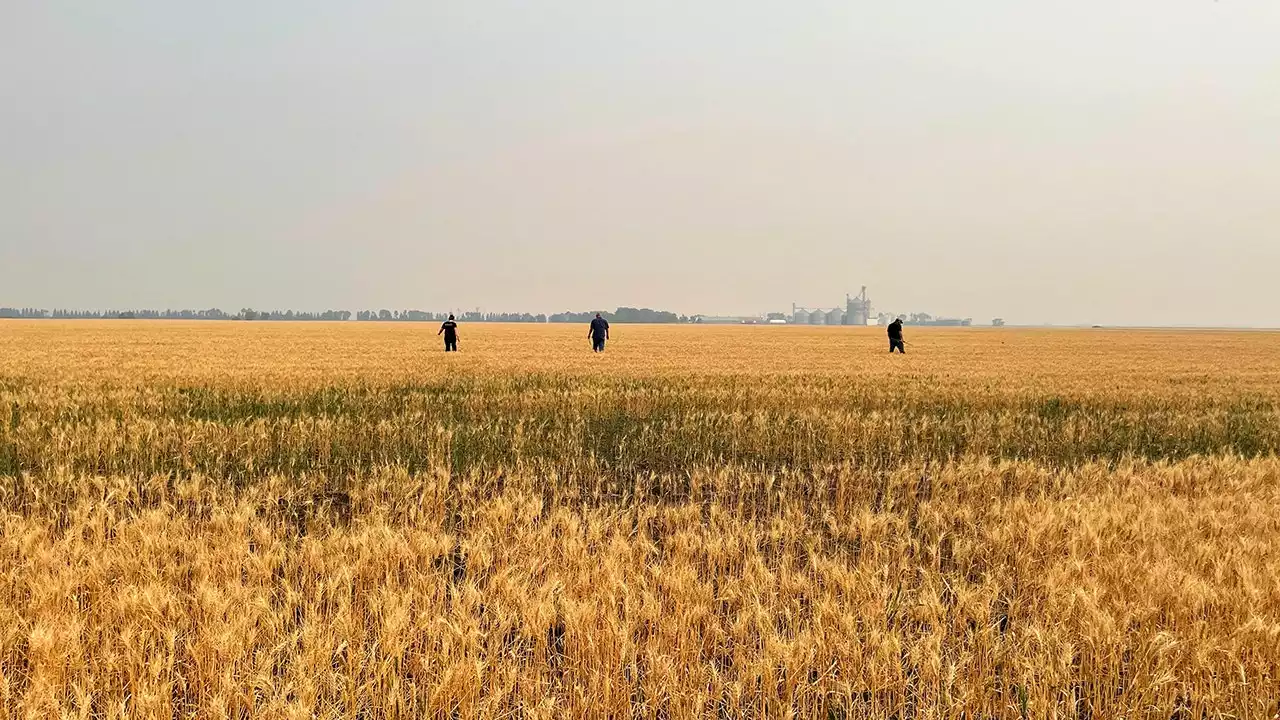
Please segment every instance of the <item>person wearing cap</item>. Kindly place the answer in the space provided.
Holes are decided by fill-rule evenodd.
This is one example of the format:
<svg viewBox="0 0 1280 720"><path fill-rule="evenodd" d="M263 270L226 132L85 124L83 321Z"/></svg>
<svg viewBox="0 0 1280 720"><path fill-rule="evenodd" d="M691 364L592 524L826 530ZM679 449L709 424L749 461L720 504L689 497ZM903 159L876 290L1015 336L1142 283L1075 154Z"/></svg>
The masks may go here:
<svg viewBox="0 0 1280 720"><path fill-rule="evenodd" d="M905 345L902 332L902 318L898 318L888 325L889 351L892 354L896 350L901 354L905 354Z"/></svg>
<svg viewBox="0 0 1280 720"><path fill-rule="evenodd" d="M594 318L591 322L588 335L592 341L593 351L598 353L604 351L606 341L609 337L609 323L602 317L600 313L596 313Z"/></svg>
<svg viewBox="0 0 1280 720"><path fill-rule="evenodd" d="M445 352L457 352L457 326L454 315L450 314L447 321L443 323L437 335L444 334Z"/></svg>

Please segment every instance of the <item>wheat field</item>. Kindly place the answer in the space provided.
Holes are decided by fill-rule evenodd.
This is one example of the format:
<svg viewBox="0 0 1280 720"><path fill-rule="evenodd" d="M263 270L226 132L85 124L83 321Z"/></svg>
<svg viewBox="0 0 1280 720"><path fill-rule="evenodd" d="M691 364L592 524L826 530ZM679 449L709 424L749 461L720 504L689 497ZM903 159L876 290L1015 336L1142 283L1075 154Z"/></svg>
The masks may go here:
<svg viewBox="0 0 1280 720"><path fill-rule="evenodd" d="M0 718L1074 718L1274 718L1280 704L1280 333L908 328L908 355L891 357L879 328L616 326L607 353L592 355L583 326L463 325L458 354L443 354L434 327L414 324L16 321L0 324Z"/></svg>

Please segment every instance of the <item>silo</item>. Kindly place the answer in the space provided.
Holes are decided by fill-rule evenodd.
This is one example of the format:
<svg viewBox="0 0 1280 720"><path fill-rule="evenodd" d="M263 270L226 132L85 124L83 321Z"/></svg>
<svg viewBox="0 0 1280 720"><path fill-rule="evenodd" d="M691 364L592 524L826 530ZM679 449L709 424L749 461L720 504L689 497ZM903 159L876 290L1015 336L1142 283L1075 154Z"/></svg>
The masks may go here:
<svg viewBox="0 0 1280 720"><path fill-rule="evenodd" d="M792 320L793 324L808 324L809 320L809 311L802 309L797 309L793 311L793 316Z"/></svg>
<svg viewBox="0 0 1280 720"><path fill-rule="evenodd" d="M809 316L809 325L821 325L825 324L826 314L821 310L813 310Z"/></svg>
<svg viewBox="0 0 1280 720"><path fill-rule="evenodd" d="M858 298L850 298L847 302L847 310L846 319L848 324L853 325L865 325L868 318L866 303Z"/></svg>
<svg viewBox="0 0 1280 720"><path fill-rule="evenodd" d="M846 320L847 324L856 326L863 325L867 325L871 317L871 304L867 296L865 285L858 296L847 297L847 309Z"/></svg>
<svg viewBox="0 0 1280 720"><path fill-rule="evenodd" d="M844 324L844 312L838 308L834 308L826 313L826 325L840 325Z"/></svg>

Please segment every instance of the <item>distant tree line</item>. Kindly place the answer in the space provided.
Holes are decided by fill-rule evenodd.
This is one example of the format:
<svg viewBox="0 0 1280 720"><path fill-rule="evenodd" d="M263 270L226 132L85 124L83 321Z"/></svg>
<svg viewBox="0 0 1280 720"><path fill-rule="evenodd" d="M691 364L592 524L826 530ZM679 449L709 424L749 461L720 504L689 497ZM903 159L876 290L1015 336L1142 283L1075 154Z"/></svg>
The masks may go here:
<svg viewBox="0 0 1280 720"><path fill-rule="evenodd" d="M0 309L0 318L45 318L49 317L48 311L32 308L11 308L5 307Z"/></svg>
<svg viewBox="0 0 1280 720"><path fill-rule="evenodd" d="M185 320L227 320L235 317L215 308L204 310L119 310L97 311L56 309L50 310L31 308L0 308L0 318L53 319L162 319Z"/></svg>
<svg viewBox="0 0 1280 720"><path fill-rule="evenodd" d="M329 310L321 312L290 311L258 311L248 308L242 310L235 319L250 320L285 321L347 321L351 319L352 313L346 310Z"/></svg>
<svg viewBox="0 0 1280 720"><path fill-rule="evenodd" d="M359 321L404 322L442 322L448 318L449 313L435 313L416 310L394 311L384 309L379 311L367 310L357 312L355 318ZM455 313L457 321L463 322L537 323L547 323L547 316L543 314L515 313L484 313L476 311L461 313Z"/></svg>
<svg viewBox="0 0 1280 720"><path fill-rule="evenodd" d="M62 309L48 310L32 308L0 308L0 318L39 319L142 319L165 320L266 320L289 321L342 321L351 319L352 312L344 310L331 310L316 312L286 310L258 311L250 308L242 309L239 313L231 314L216 308L201 310L186 309L182 310L118 310L100 311L66 310Z"/></svg>
<svg viewBox="0 0 1280 720"><path fill-rule="evenodd" d="M688 317L665 311L659 311L646 308L619 307L613 312L602 311L568 312L554 314L549 317L549 322L558 323L586 323L591 321L598 312L611 323L617 323L626 324L631 323L662 324L691 322Z"/></svg>
<svg viewBox="0 0 1280 720"><path fill-rule="evenodd" d="M239 320L262 321L346 321L350 320L384 322L444 322L450 313L430 312L418 310L362 310L355 313L345 310L328 310L321 312L242 309L237 313L231 314L216 308L201 310L128 310L93 311L0 307L0 318L35 319L145 319L168 320ZM690 318L670 312L641 308L619 307L614 311L563 312L551 315L523 313L485 313L474 311L455 314L459 322L536 323L587 323L599 312L611 323L676 323L691 322Z"/></svg>

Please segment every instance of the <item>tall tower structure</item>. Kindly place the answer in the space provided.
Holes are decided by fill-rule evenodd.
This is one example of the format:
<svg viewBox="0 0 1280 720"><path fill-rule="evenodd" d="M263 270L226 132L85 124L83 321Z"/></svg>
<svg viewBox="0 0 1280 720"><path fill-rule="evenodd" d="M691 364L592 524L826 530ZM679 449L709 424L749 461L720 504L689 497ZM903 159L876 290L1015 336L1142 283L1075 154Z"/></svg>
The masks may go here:
<svg viewBox="0 0 1280 720"><path fill-rule="evenodd" d="M863 285L859 295L851 297L847 295L846 300L847 307L845 317L845 321L846 325L866 326L871 316L871 306L867 294L867 287Z"/></svg>

